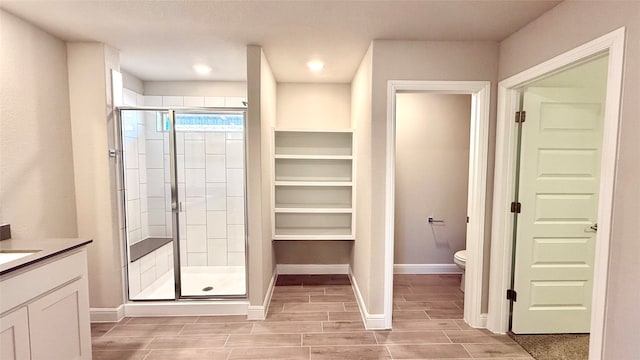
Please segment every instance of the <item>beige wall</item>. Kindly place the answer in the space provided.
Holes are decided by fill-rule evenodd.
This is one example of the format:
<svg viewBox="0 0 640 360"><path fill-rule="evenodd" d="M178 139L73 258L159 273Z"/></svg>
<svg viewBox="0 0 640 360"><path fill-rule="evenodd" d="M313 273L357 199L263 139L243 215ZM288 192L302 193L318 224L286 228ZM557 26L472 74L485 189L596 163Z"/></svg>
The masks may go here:
<svg viewBox="0 0 640 360"><path fill-rule="evenodd" d="M11 223L13 238L77 237L76 212L68 89L66 48L64 42L0 9L0 223Z"/></svg>
<svg viewBox="0 0 640 360"><path fill-rule="evenodd" d="M469 167L469 150L471 103L471 95L416 93L401 93L396 95L396 148L395 209L395 237L394 264L453 264L453 254L457 251L465 248L466 232L467 198ZM430 224L426 221L429 216L445 222Z"/></svg>
<svg viewBox="0 0 640 360"><path fill-rule="evenodd" d="M249 294L250 306L259 306L263 305L268 286L275 269L275 257L271 237L271 217L270 188L271 184L270 159L271 154L269 142L271 128L275 125L276 105L276 81L260 46L247 46L247 95L249 104L248 108L247 133L247 206L249 265L248 263L249 281Z"/></svg>
<svg viewBox="0 0 640 360"><path fill-rule="evenodd" d="M640 152L640 123L637 118L640 111L640 26L640 2L563 2L527 26L506 39L500 45L500 79L506 78L622 26L626 27L625 65L622 93L621 120L612 227L605 327L604 359L630 359L640 354L640 343L637 339L637 325L640 321L640 313L637 308L640 303L640 272L637 267L640 250L640 230L638 223L640 216L640 187L637 182L640 177L640 162L637 157Z"/></svg>
<svg viewBox="0 0 640 360"><path fill-rule="evenodd" d="M350 263L350 257L353 241L312 241L306 240L304 241L274 241L277 264L346 264Z"/></svg>
<svg viewBox="0 0 640 360"><path fill-rule="evenodd" d="M144 81L144 95L178 95L187 96L236 97L247 97L247 82L204 81Z"/></svg>
<svg viewBox="0 0 640 360"><path fill-rule="evenodd" d="M353 245L350 264L353 272L353 278L357 284L363 298L364 303L369 309L371 281L370 270L372 265L371 254L371 132L372 87L373 43L368 49L358 68L351 85L351 120L356 136L355 150L356 166L356 202L355 206L356 214L356 238Z"/></svg>
<svg viewBox="0 0 640 360"><path fill-rule="evenodd" d="M277 128L294 129L316 129L320 130L333 129L347 129L351 127L350 118L350 84L314 83L278 83L277 88L278 93L277 104L277 120L276 124Z"/></svg>
<svg viewBox="0 0 640 360"><path fill-rule="evenodd" d="M335 129L351 129L350 112L351 102L350 84L314 83L277 83L277 116L276 127L286 129L314 129L318 130ZM274 241L277 264L344 264L349 263L352 242L348 241Z"/></svg>
<svg viewBox="0 0 640 360"><path fill-rule="evenodd" d="M261 101L260 105L261 117L261 132L263 141L262 144L262 185L261 189L262 203L262 239L263 243L262 256L263 267L262 278L264 286L265 294L275 269L275 253L271 233L272 226L271 219L272 206L271 199L272 176L271 157L272 152L270 139L272 130L276 123L277 107L276 99L277 89L277 84L269 63L264 53L261 48L260 52L261 80L260 93Z"/></svg>
<svg viewBox="0 0 640 360"><path fill-rule="evenodd" d="M376 265L371 267L371 297L369 313L383 313L383 286L384 270L383 266L384 256L385 186L386 161L387 97L387 80L465 80L492 81L492 86L490 120L490 141L487 189L488 199L492 198L495 132L496 86L498 55L498 44L493 42L451 42L374 40L373 45L373 69L371 139L371 176L371 262ZM485 237L485 270L488 270L491 216L487 216L485 224L486 228ZM491 205L488 200L486 213L491 214ZM488 275L483 282L483 286L488 289ZM486 294L483 300L483 308L486 309L487 301Z"/></svg>
<svg viewBox="0 0 640 360"><path fill-rule="evenodd" d="M122 273L123 257L117 218L119 202L116 191L117 186L116 167L114 159L108 157L108 149L114 146L114 121L112 109L110 70L119 68L119 55L117 51L103 44L97 43L67 43L67 50L69 77L69 97L71 121L78 231L78 236L95 240L89 250L89 270L90 304L91 308L114 308L123 303Z"/></svg>

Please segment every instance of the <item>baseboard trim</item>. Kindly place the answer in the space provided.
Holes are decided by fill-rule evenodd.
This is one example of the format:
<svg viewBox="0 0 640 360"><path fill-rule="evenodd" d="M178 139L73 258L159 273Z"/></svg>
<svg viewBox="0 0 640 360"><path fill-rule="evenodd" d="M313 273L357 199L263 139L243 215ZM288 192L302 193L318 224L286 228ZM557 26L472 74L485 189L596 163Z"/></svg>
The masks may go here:
<svg viewBox="0 0 640 360"><path fill-rule="evenodd" d="M350 267L348 267L348 273L357 302L364 325L367 330L375 330L386 329L384 322L384 314L369 314L366 307L365 303L358 285L354 275Z"/></svg>
<svg viewBox="0 0 640 360"><path fill-rule="evenodd" d="M273 273L262 306L248 306L247 313L247 320L265 320L270 304L271 299L275 288L275 284L277 279L278 273L278 269L276 268Z"/></svg>
<svg viewBox="0 0 640 360"><path fill-rule="evenodd" d="M204 316L213 314L218 315L247 315L248 311L248 301L244 300L232 300L228 301L199 301L177 302L160 302L128 303L124 305L124 314L128 317L155 316Z"/></svg>
<svg viewBox="0 0 640 360"><path fill-rule="evenodd" d="M114 308L90 308L90 320L92 323L109 322L118 322L123 319L125 315L124 304Z"/></svg>
<svg viewBox="0 0 640 360"><path fill-rule="evenodd" d="M349 264L277 264L277 273L284 275L301 275L324 274L349 274Z"/></svg>
<svg viewBox="0 0 640 360"><path fill-rule="evenodd" d="M480 315L480 322L481 328L487 329L487 324L488 314L486 313L484 313Z"/></svg>
<svg viewBox="0 0 640 360"><path fill-rule="evenodd" d="M462 274L462 270L455 264L394 264L394 274Z"/></svg>

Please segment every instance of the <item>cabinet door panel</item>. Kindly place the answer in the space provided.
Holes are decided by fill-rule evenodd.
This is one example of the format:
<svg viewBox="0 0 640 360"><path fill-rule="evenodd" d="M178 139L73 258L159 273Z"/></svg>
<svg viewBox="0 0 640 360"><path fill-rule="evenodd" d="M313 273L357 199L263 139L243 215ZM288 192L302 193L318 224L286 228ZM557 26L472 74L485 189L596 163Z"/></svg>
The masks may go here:
<svg viewBox="0 0 640 360"><path fill-rule="evenodd" d="M30 359L28 316L26 308L21 308L0 318L0 359L5 360L23 360Z"/></svg>
<svg viewBox="0 0 640 360"><path fill-rule="evenodd" d="M28 305L32 355L32 360L54 360L91 359L91 353L90 334L88 314L88 298L86 284L86 278L81 278L39 299Z"/></svg>

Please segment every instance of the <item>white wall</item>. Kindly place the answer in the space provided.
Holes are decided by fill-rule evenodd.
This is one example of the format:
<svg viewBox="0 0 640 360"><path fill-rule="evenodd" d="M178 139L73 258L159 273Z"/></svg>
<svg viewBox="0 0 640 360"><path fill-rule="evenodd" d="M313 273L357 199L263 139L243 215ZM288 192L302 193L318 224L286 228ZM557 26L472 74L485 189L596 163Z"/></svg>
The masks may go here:
<svg viewBox="0 0 640 360"><path fill-rule="evenodd" d="M395 214L395 239L394 264L453 264L453 254L457 251L465 248L469 159L470 120L471 114L471 95L416 93L399 93L396 97L396 143ZM426 219L430 216L445 222L429 224Z"/></svg>
<svg viewBox="0 0 640 360"><path fill-rule="evenodd" d="M246 98L247 94L247 82L204 81L144 81L144 95L170 95L193 96L222 97L237 97Z"/></svg>
<svg viewBox="0 0 640 360"><path fill-rule="evenodd" d="M122 115L123 139L123 145L125 170L125 201L127 213L126 231L128 235L128 246L141 241L149 236L149 221L147 189L146 148L145 120L143 114L126 110ZM129 106L144 105L144 96L128 89L123 89L123 106Z"/></svg>
<svg viewBox="0 0 640 360"><path fill-rule="evenodd" d="M506 78L622 26L626 26L626 38L620 131L611 239L609 281L607 292L607 302L605 326L604 360L631 359L640 355L640 342L637 335L637 325L640 321L640 313L637 308L640 303L640 273L637 268L640 251L640 229L638 225L640 217L640 187L637 182L640 177L640 162L637 157L640 152L640 123L637 116L640 110L640 2L629 2L594 1L590 2L563 2L502 42L500 46L499 79Z"/></svg>
<svg viewBox="0 0 640 360"><path fill-rule="evenodd" d="M376 40L373 43L373 77L372 94L371 153L372 165L370 174L371 184L371 263L371 285L370 312L382 314L383 304L383 288L384 268L378 265L383 263L384 256L385 191L387 110L387 80L483 80L492 82L491 108L490 119L495 119L496 97L495 91L497 74L498 44L493 42L448 42L426 41L398 41ZM495 141L495 120L492 120L490 126L490 140L487 189L488 199L492 198L494 145ZM485 238L485 269L488 269L490 245L490 230L491 218L487 215ZM491 214L491 202L487 202L487 214ZM486 294L483 298L483 310L487 307ZM488 290L488 275L483 282Z"/></svg>
<svg viewBox="0 0 640 360"><path fill-rule="evenodd" d="M48 238L77 236L77 229L69 102L66 47L64 42L0 9L0 223L11 223L13 238Z"/></svg>
<svg viewBox="0 0 640 360"><path fill-rule="evenodd" d="M358 286L364 302L367 307L370 300L370 287L371 277L370 273L371 261L371 160L371 141L372 79L373 43L368 49L358 68L351 85L351 122L356 134L356 140L354 152L357 160L356 169L356 202L355 206L356 214L356 238L354 242L351 257L351 265L354 279Z"/></svg>

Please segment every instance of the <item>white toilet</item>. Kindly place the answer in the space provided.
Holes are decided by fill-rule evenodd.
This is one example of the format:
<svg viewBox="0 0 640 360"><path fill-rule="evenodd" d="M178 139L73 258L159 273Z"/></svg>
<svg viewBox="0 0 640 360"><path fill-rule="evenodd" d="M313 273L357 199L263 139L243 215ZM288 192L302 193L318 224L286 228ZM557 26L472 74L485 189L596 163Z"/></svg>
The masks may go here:
<svg viewBox="0 0 640 360"><path fill-rule="evenodd" d="M465 271L467 256L466 250L460 250L454 254L454 262L457 266L461 268L463 272L461 282L460 288L464 293L465 285Z"/></svg>

